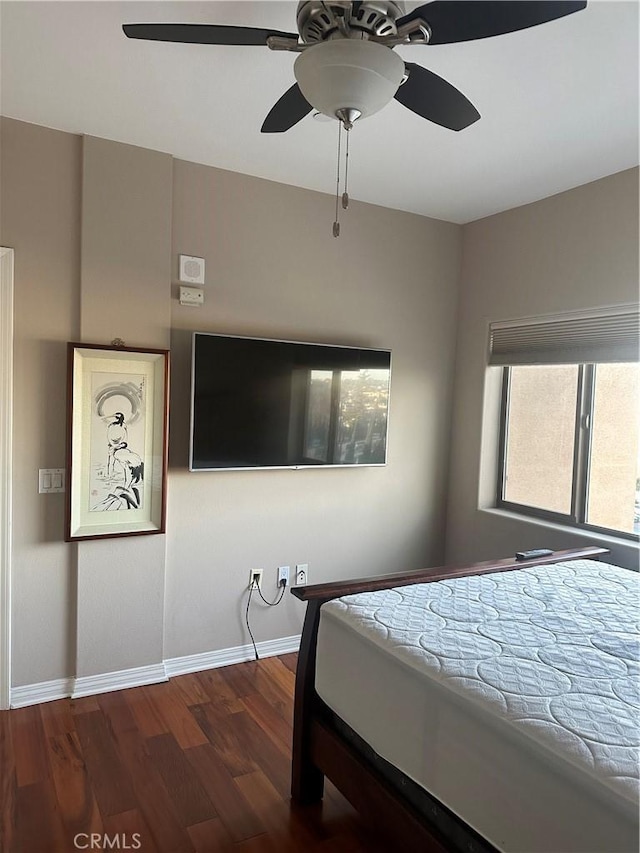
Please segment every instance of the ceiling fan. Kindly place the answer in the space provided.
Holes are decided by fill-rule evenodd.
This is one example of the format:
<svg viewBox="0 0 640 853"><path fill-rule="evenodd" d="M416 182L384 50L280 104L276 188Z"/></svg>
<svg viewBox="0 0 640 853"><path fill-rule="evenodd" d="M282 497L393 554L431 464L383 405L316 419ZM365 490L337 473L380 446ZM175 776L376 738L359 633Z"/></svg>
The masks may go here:
<svg viewBox="0 0 640 853"><path fill-rule="evenodd" d="M480 118L479 112L461 92L441 77L419 65L403 61L393 49L400 45L435 45L480 39L521 30L557 19L586 8L586 0L514 0L433 0L406 14L404 3L396 0L302 0L297 7L297 34L262 28L208 24L139 23L122 25L127 38L199 44L266 46L273 50L293 51L299 54L294 64L295 83L277 102L266 117L261 129L265 134L287 131L313 110L339 120L348 131L355 120L376 113L394 98L416 114L446 128L457 131L464 129Z"/></svg>

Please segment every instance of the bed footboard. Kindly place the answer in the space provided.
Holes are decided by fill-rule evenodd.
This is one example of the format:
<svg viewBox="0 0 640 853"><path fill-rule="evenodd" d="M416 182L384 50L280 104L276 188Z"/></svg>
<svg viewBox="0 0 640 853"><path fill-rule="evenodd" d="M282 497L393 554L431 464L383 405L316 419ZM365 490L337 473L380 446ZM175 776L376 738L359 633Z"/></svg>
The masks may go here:
<svg viewBox="0 0 640 853"><path fill-rule="evenodd" d="M307 604L296 675L292 765L292 799L298 804L308 804L322 799L325 774L366 818L378 824L407 853L414 850L441 853L451 849L431 824L420 815L361 757L332 724L331 715L315 691L316 651L321 605L329 600L346 595L481 574L516 570L528 566L550 564L566 560L596 559L609 553L606 548L588 548L557 551L550 556L524 562L508 559L457 566L448 566L310 586L292 588L292 594ZM467 842L467 850L482 849Z"/></svg>
<svg viewBox="0 0 640 853"><path fill-rule="evenodd" d="M298 657L295 687L293 744L292 753L292 797L295 802L302 804L316 802L322 798L324 787L324 774L315 764L312 757L311 738L313 721L318 715L318 699L315 688L316 648L321 605L324 599L310 599L307 607Z"/></svg>

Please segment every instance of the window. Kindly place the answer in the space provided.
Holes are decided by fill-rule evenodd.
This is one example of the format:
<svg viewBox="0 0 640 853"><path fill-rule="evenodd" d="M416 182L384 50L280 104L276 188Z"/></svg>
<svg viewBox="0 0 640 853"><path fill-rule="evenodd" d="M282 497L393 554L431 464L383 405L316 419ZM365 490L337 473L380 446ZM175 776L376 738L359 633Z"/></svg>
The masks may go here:
<svg viewBox="0 0 640 853"><path fill-rule="evenodd" d="M514 364L504 367L498 505L574 525L637 538L640 530L640 366L637 361L621 362L608 361L601 363L561 364Z"/></svg>

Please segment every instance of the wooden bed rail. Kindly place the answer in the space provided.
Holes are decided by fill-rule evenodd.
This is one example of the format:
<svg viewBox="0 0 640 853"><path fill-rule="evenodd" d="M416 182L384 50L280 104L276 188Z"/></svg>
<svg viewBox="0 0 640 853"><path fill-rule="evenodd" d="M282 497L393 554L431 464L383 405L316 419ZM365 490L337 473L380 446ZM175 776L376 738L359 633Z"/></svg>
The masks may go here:
<svg viewBox="0 0 640 853"><path fill-rule="evenodd" d="M296 675L292 767L292 800L301 804L318 801L322 798L325 772L329 773L337 787L341 787L339 775L332 771L332 763L313 749L313 740L322 721L323 706L315 691L316 650L321 605L329 600L346 595L481 574L514 570L570 560L597 558L609 553L608 549L596 547L556 551L547 557L519 562L514 558L463 565L436 567L412 571L291 588L292 594L308 604L303 628ZM402 803L394 801L389 807L389 820L393 810L402 809ZM354 766L343 771L345 778L357 770ZM413 818L407 811L407 826L411 827ZM380 812L384 811L382 803L377 801ZM416 849L437 849L432 846Z"/></svg>
<svg viewBox="0 0 640 853"><path fill-rule="evenodd" d="M297 587L291 587L291 594L303 601L322 600L327 601L337 597L364 592L370 592L412 584L430 582L452 578L518 569L528 566L550 564L566 560L585 559L602 556L609 553L608 549L597 547L587 547L580 549L571 549L556 551L548 556L532 560L518 561L513 557L497 561L487 561L458 566L454 565L428 568L411 571Z"/></svg>

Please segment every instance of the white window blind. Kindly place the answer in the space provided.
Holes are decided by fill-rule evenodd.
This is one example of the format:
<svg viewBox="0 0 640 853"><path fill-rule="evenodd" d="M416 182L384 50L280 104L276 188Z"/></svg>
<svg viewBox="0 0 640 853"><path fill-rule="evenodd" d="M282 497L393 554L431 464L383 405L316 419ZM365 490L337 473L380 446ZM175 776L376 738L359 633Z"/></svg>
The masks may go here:
<svg viewBox="0 0 640 853"><path fill-rule="evenodd" d="M636 304L603 308L596 311L490 323L489 364L494 365L552 364L564 364L639 361L640 345L640 306Z"/></svg>

